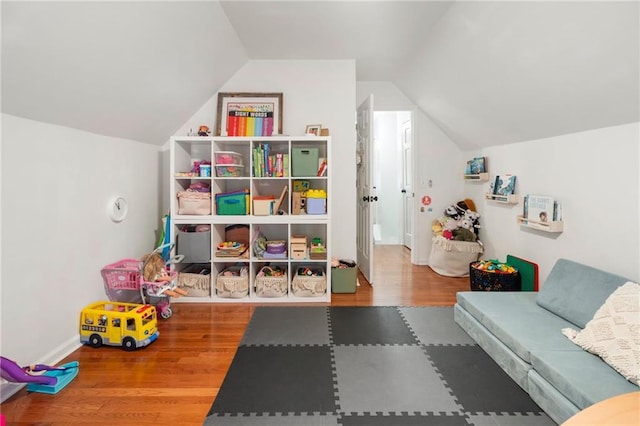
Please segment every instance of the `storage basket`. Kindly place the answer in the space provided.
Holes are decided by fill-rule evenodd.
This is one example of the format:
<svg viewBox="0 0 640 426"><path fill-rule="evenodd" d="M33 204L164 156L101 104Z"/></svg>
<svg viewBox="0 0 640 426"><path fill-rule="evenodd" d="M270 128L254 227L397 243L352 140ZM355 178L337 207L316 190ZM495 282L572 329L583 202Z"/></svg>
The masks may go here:
<svg viewBox="0 0 640 426"><path fill-rule="evenodd" d="M188 190L186 191L177 192L178 204L178 215L211 215L212 209L211 196L211 192L201 192Z"/></svg>
<svg viewBox="0 0 640 426"><path fill-rule="evenodd" d="M188 291L187 297L209 297L210 295L211 280L210 273L208 270L209 265L192 265L183 271L178 273L177 286L182 289ZM205 271L208 273L200 273L196 271Z"/></svg>
<svg viewBox="0 0 640 426"><path fill-rule="evenodd" d="M449 240L441 236L437 236L433 238L429 261L429 265L434 271L440 275L454 277L465 277L469 275L469 263L478 260L479 255L483 252L483 246L478 242L469 242Z"/></svg>
<svg viewBox="0 0 640 426"><path fill-rule="evenodd" d="M521 278L519 272L508 273L502 272L491 272L475 268L474 266L480 262L472 262L469 264L470 284L471 291L521 291Z"/></svg>
<svg viewBox="0 0 640 426"><path fill-rule="evenodd" d="M127 258L105 266L101 271L105 288L105 292L110 301L114 301L130 303L142 303L140 268L141 264L140 260Z"/></svg>
<svg viewBox="0 0 640 426"><path fill-rule="evenodd" d="M326 276L323 269L321 271L321 275L311 276L296 274L292 281L292 292L295 296L304 297L316 297L324 295L326 293L327 285Z"/></svg>
<svg viewBox="0 0 640 426"><path fill-rule="evenodd" d="M216 293L218 297L225 298L242 298L247 296L249 291L249 278L248 276L247 267L233 266L227 268L218 274L216 281ZM229 271L239 275L231 275L227 276L223 274Z"/></svg>
<svg viewBox="0 0 640 426"><path fill-rule="evenodd" d="M256 296L261 297L282 297L286 295L288 290L287 288L288 282L286 271L283 276L272 276L257 274L255 281L255 288ZM268 265L260 269L261 274L266 270L273 270Z"/></svg>

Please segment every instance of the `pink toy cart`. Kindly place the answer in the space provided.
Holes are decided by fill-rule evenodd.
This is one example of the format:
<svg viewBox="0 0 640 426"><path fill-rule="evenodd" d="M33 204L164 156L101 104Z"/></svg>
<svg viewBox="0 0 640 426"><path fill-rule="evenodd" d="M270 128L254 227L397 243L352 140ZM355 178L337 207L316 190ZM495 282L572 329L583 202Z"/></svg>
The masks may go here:
<svg viewBox="0 0 640 426"><path fill-rule="evenodd" d="M138 259L126 258L105 266L101 271L105 288L105 292L109 300L121 302L146 304L147 303L153 304L162 318L166 319L170 318L172 314L172 310L170 306L170 297L163 292L176 287L177 272L167 270L167 273L174 279L170 282L161 282L163 283L144 281L143 274L144 262ZM170 261L165 263L166 266L172 263L176 263L182 260L181 256L177 256ZM154 252L160 252L169 245L165 244L157 248Z"/></svg>

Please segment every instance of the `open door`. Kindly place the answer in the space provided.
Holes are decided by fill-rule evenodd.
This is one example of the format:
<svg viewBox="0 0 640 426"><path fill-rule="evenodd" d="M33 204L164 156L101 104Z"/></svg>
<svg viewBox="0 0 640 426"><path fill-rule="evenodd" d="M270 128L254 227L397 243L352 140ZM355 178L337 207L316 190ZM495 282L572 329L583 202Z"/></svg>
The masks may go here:
<svg viewBox="0 0 640 426"><path fill-rule="evenodd" d="M357 168L357 263L362 274L369 283L373 285L373 238L372 234L373 226L373 219L371 203L378 201L372 186L373 166L372 156L373 130L373 95L371 95L357 108L357 151L356 156Z"/></svg>

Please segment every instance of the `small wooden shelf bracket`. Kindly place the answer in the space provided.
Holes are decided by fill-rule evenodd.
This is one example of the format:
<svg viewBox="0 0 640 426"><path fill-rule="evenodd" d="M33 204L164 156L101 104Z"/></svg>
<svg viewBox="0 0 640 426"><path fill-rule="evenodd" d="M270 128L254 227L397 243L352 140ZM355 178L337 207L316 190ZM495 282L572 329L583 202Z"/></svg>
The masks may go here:
<svg viewBox="0 0 640 426"><path fill-rule="evenodd" d="M497 194L493 194L485 193L484 197L488 200L498 203L509 204L519 204L519 196L516 194L503 195Z"/></svg>
<svg viewBox="0 0 640 426"><path fill-rule="evenodd" d="M489 179L489 173L480 173L478 174L466 174L464 175L464 179L465 181L478 182L487 182Z"/></svg>
<svg viewBox="0 0 640 426"><path fill-rule="evenodd" d="M559 233L563 232L563 221L559 221L545 222L535 221L521 216L517 216L517 220L520 225L526 227L546 232L553 233Z"/></svg>

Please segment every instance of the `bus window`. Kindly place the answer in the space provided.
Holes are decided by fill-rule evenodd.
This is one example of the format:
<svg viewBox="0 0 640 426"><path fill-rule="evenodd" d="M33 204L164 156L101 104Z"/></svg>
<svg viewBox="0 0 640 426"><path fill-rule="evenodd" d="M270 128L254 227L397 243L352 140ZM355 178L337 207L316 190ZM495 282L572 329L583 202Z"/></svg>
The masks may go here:
<svg viewBox="0 0 640 426"><path fill-rule="evenodd" d="M135 330L135 319L131 318L128 318L127 321L127 329L130 330Z"/></svg>
<svg viewBox="0 0 640 426"><path fill-rule="evenodd" d="M116 318L112 320L112 326L114 327L118 327L118 329L121 325L121 322L119 318Z"/></svg>

